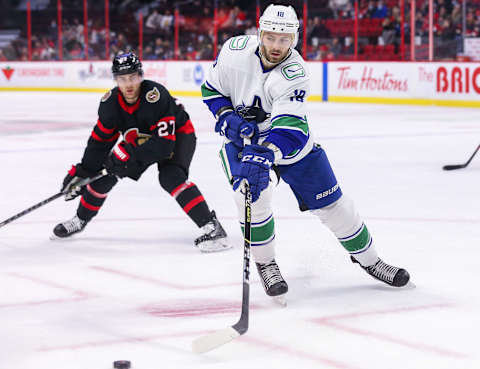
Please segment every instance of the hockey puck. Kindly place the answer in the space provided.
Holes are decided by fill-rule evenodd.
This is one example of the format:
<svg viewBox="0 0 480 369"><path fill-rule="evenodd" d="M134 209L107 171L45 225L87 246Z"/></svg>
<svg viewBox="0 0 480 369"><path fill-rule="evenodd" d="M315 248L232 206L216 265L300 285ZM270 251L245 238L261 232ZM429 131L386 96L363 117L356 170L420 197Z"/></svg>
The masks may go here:
<svg viewBox="0 0 480 369"><path fill-rule="evenodd" d="M130 369L131 365L131 362L126 360L117 360L119 361L114 361L113 366L116 369Z"/></svg>

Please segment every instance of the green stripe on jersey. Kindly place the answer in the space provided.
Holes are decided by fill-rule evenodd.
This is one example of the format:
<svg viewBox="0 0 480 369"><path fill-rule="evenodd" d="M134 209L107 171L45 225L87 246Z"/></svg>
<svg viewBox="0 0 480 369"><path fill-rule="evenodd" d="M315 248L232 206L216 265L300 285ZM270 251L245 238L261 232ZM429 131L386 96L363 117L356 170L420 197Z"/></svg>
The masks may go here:
<svg viewBox="0 0 480 369"><path fill-rule="evenodd" d="M274 232L274 221L273 216L268 222L259 226L256 226L252 224L251 231L251 242L254 243L261 243L269 240L273 238ZM242 232L243 234L244 232L244 226L241 226Z"/></svg>
<svg viewBox="0 0 480 369"><path fill-rule="evenodd" d="M340 242L346 250L350 252L354 252L359 251L365 248L369 243L371 236L366 226L362 224L362 230L355 236L346 240L340 240Z"/></svg>
<svg viewBox="0 0 480 369"><path fill-rule="evenodd" d="M272 123L272 129L277 128L281 128L294 129L302 131L305 135L308 135L308 124L306 118L302 119L296 117L290 116L284 116L273 120Z"/></svg>
<svg viewBox="0 0 480 369"><path fill-rule="evenodd" d="M207 98L218 97L222 97L222 95L218 92L207 87L205 83L201 85L201 89L202 97Z"/></svg>

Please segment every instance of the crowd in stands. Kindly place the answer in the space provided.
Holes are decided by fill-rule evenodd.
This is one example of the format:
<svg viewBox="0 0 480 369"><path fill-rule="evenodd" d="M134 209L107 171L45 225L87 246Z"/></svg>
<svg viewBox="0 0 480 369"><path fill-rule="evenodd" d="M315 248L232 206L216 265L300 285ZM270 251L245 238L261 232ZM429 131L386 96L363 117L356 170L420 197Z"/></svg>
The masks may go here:
<svg viewBox="0 0 480 369"><path fill-rule="evenodd" d="M256 34L256 17L255 1L239 0L218 0L216 36L213 21L214 12L212 0L179 0L175 2L177 8L172 8L172 0L109 0L110 6L109 52L106 56L106 35L104 7L103 1L89 2L88 32L85 32L83 21L83 0L68 0L63 7L62 42L62 60L81 60L86 58L85 39L88 38L88 59L93 60L111 59L118 50L139 50L139 22L143 18L143 58L147 60L210 60L214 58L214 43L216 38L218 50L229 37L240 34ZM309 0L308 21L306 28L307 48L305 52L308 60L351 60L355 51L354 34L355 4L353 0ZM402 22L400 0L358 0L358 55L360 59L399 60L409 48L400 51L400 42ZM463 20L461 0L434 0L434 31L437 58L454 59L462 50L464 37L480 37L480 0L467 0L466 16ZM51 0L48 8L32 13L32 60L59 60L56 0ZM414 42L420 50L428 44L428 0L416 0ZM22 28L22 36L0 49L0 60L28 60L25 24L19 24L17 28ZM303 53L303 1L280 1L276 3L294 4L301 22L298 50ZM410 44L410 2L405 0L404 27L405 43ZM174 32L176 18L178 21L178 51L176 56ZM262 9L267 3L262 1Z"/></svg>

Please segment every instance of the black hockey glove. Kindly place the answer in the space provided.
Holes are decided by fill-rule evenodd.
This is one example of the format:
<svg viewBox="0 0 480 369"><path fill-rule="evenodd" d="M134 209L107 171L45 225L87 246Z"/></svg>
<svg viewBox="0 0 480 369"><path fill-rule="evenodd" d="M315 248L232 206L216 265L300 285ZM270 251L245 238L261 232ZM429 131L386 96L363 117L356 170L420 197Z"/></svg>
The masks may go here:
<svg viewBox="0 0 480 369"><path fill-rule="evenodd" d="M69 201L74 199L78 196L83 193L84 186L78 186L79 182L85 179L93 176L93 174L87 171L83 168L81 164L75 164L77 165L72 165L72 167L68 172L63 181L61 189L62 192L65 192L65 201Z"/></svg>
<svg viewBox="0 0 480 369"><path fill-rule="evenodd" d="M123 141L114 147L114 148L107 159L105 163L105 167L109 173L116 176L122 178L127 177L135 177L140 170L140 166L136 159L135 150L133 146Z"/></svg>

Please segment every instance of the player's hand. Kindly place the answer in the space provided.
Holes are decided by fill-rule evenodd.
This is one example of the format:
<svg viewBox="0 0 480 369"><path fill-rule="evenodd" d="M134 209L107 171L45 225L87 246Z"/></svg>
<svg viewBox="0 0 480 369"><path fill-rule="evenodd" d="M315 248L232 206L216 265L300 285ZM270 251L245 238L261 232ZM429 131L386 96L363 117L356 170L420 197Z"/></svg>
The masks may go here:
<svg viewBox="0 0 480 369"><path fill-rule="evenodd" d="M225 136L237 146L239 147L243 147L243 138L250 138L253 143L258 142L258 132L259 132L257 124L254 122L250 122L246 120L236 113L232 111L221 114L215 126L215 132L219 133L221 136Z"/></svg>
<svg viewBox="0 0 480 369"><path fill-rule="evenodd" d="M81 164L72 165L71 170L69 170L62 183L61 191L65 193L65 201L69 201L72 200L78 196L83 192L84 186L78 186L81 181L92 176L92 174L84 169Z"/></svg>
<svg viewBox="0 0 480 369"><path fill-rule="evenodd" d="M105 167L109 173L118 177L123 178L127 176L132 175L139 171L139 165L136 159L135 151L132 145L123 141L116 145L105 162Z"/></svg>
<svg viewBox="0 0 480 369"><path fill-rule="evenodd" d="M233 189L237 190L245 179L249 184L252 197L252 202L255 202L259 197L261 192L268 187L270 176L270 170L274 161L274 152L265 146L255 145L250 145L244 147L242 154L242 161L240 165L240 171L238 175L234 177Z"/></svg>

